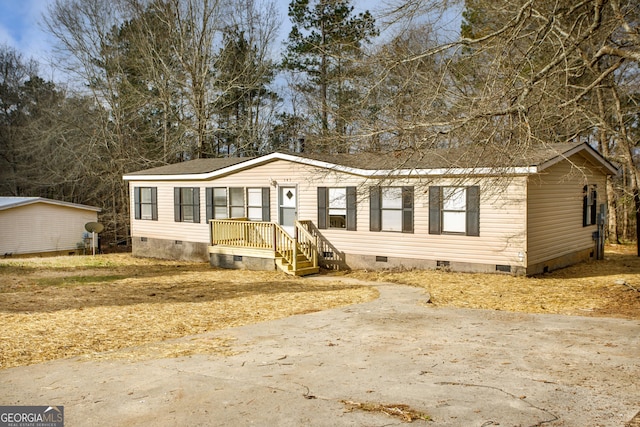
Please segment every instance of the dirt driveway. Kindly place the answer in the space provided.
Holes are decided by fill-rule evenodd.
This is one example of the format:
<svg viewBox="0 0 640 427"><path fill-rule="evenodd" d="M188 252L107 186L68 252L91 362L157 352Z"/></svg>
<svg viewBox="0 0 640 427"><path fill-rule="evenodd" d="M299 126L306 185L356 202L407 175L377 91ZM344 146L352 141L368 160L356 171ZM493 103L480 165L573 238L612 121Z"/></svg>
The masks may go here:
<svg viewBox="0 0 640 427"><path fill-rule="evenodd" d="M102 360L75 358L0 370L0 405L64 405L66 426L209 426L213 425L302 426L365 426L399 425L411 418L414 425L445 426L625 426L640 409L640 320L512 313L490 310L439 308L423 304L428 295L416 287L376 283L381 297L370 302L187 337L179 340L230 339L234 355L204 354L178 358L129 361L122 357ZM429 415L431 421L413 419Z"/></svg>

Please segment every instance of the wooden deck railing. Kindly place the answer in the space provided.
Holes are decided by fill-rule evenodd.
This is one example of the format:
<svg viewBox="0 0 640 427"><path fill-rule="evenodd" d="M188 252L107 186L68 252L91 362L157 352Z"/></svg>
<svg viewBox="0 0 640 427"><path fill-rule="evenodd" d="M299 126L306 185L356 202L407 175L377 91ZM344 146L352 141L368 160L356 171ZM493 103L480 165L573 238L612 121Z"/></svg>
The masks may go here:
<svg viewBox="0 0 640 427"><path fill-rule="evenodd" d="M313 267L318 267L318 242L316 237L306 229L301 221L295 221L295 239L300 249L304 254L307 259L312 262Z"/></svg>
<svg viewBox="0 0 640 427"><path fill-rule="evenodd" d="M278 255L282 257L297 271L298 255L301 251L314 267L318 267L318 254L317 239L296 220L294 237L290 236L278 223L251 221L243 219L215 220L210 220L210 235L211 245L223 245L243 248L271 250Z"/></svg>
<svg viewBox="0 0 640 427"><path fill-rule="evenodd" d="M319 258L318 263L325 268L335 270L345 270L349 269L346 263L345 254L337 249L330 241L326 239L312 221L306 220L302 221L299 221L300 226L305 229L307 233L311 235L315 239L318 256Z"/></svg>

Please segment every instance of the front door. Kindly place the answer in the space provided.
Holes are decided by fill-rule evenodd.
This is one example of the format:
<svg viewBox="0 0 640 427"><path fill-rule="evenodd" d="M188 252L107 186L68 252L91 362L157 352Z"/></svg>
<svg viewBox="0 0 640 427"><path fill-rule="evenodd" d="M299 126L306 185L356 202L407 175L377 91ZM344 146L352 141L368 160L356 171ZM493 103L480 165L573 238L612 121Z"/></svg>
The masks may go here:
<svg viewBox="0 0 640 427"><path fill-rule="evenodd" d="M295 226L295 221L297 218L297 186L281 186L279 189L279 224L293 237Z"/></svg>

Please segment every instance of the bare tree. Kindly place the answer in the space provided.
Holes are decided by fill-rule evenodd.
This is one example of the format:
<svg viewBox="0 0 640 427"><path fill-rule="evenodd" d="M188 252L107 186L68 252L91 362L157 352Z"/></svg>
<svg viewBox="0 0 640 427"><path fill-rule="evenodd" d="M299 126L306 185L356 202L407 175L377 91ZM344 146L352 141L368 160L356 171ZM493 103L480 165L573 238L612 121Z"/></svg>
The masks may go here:
<svg viewBox="0 0 640 427"><path fill-rule="evenodd" d="M638 141L636 130L638 121L638 70L640 6L631 0L588 0L580 3L523 0L515 1L466 0L461 37L443 43L434 29L439 24L430 18L447 16L444 9L437 11L435 2L419 2L410 0L396 3L381 20L401 27L396 38L380 49L374 65L376 79L370 80L372 105L377 105L377 113L389 126L370 127L369 134L378 136L382 133L399 148L419 151L442 145L488 144L501 148L503 164L531 146L573 141L584 141L598 146L604 154L624 167L629 186L626 193L636 195L640 176L633 154ZM411 45L411 31L427 31L427 35ZM616 201L615 194L610 194L610 200ZM386 93L381 102L379 93Z"/></svg>

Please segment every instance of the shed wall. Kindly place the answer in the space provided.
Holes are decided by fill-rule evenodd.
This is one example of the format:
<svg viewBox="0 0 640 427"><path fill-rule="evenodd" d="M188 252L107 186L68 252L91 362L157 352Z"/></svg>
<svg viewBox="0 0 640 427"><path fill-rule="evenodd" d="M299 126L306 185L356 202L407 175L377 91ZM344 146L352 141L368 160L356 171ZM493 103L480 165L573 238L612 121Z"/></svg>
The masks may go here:
<svg viewBox="0 0 640 427"><path fill-rule="evenodd" d="M76 250L78 242L82 242L85 230L84 225L88 222L97 222L97 213L93 211L44 203L34 203L28 205L11 208L0 211L0 255L7 254L25 254L64 251Z"/></svg>

